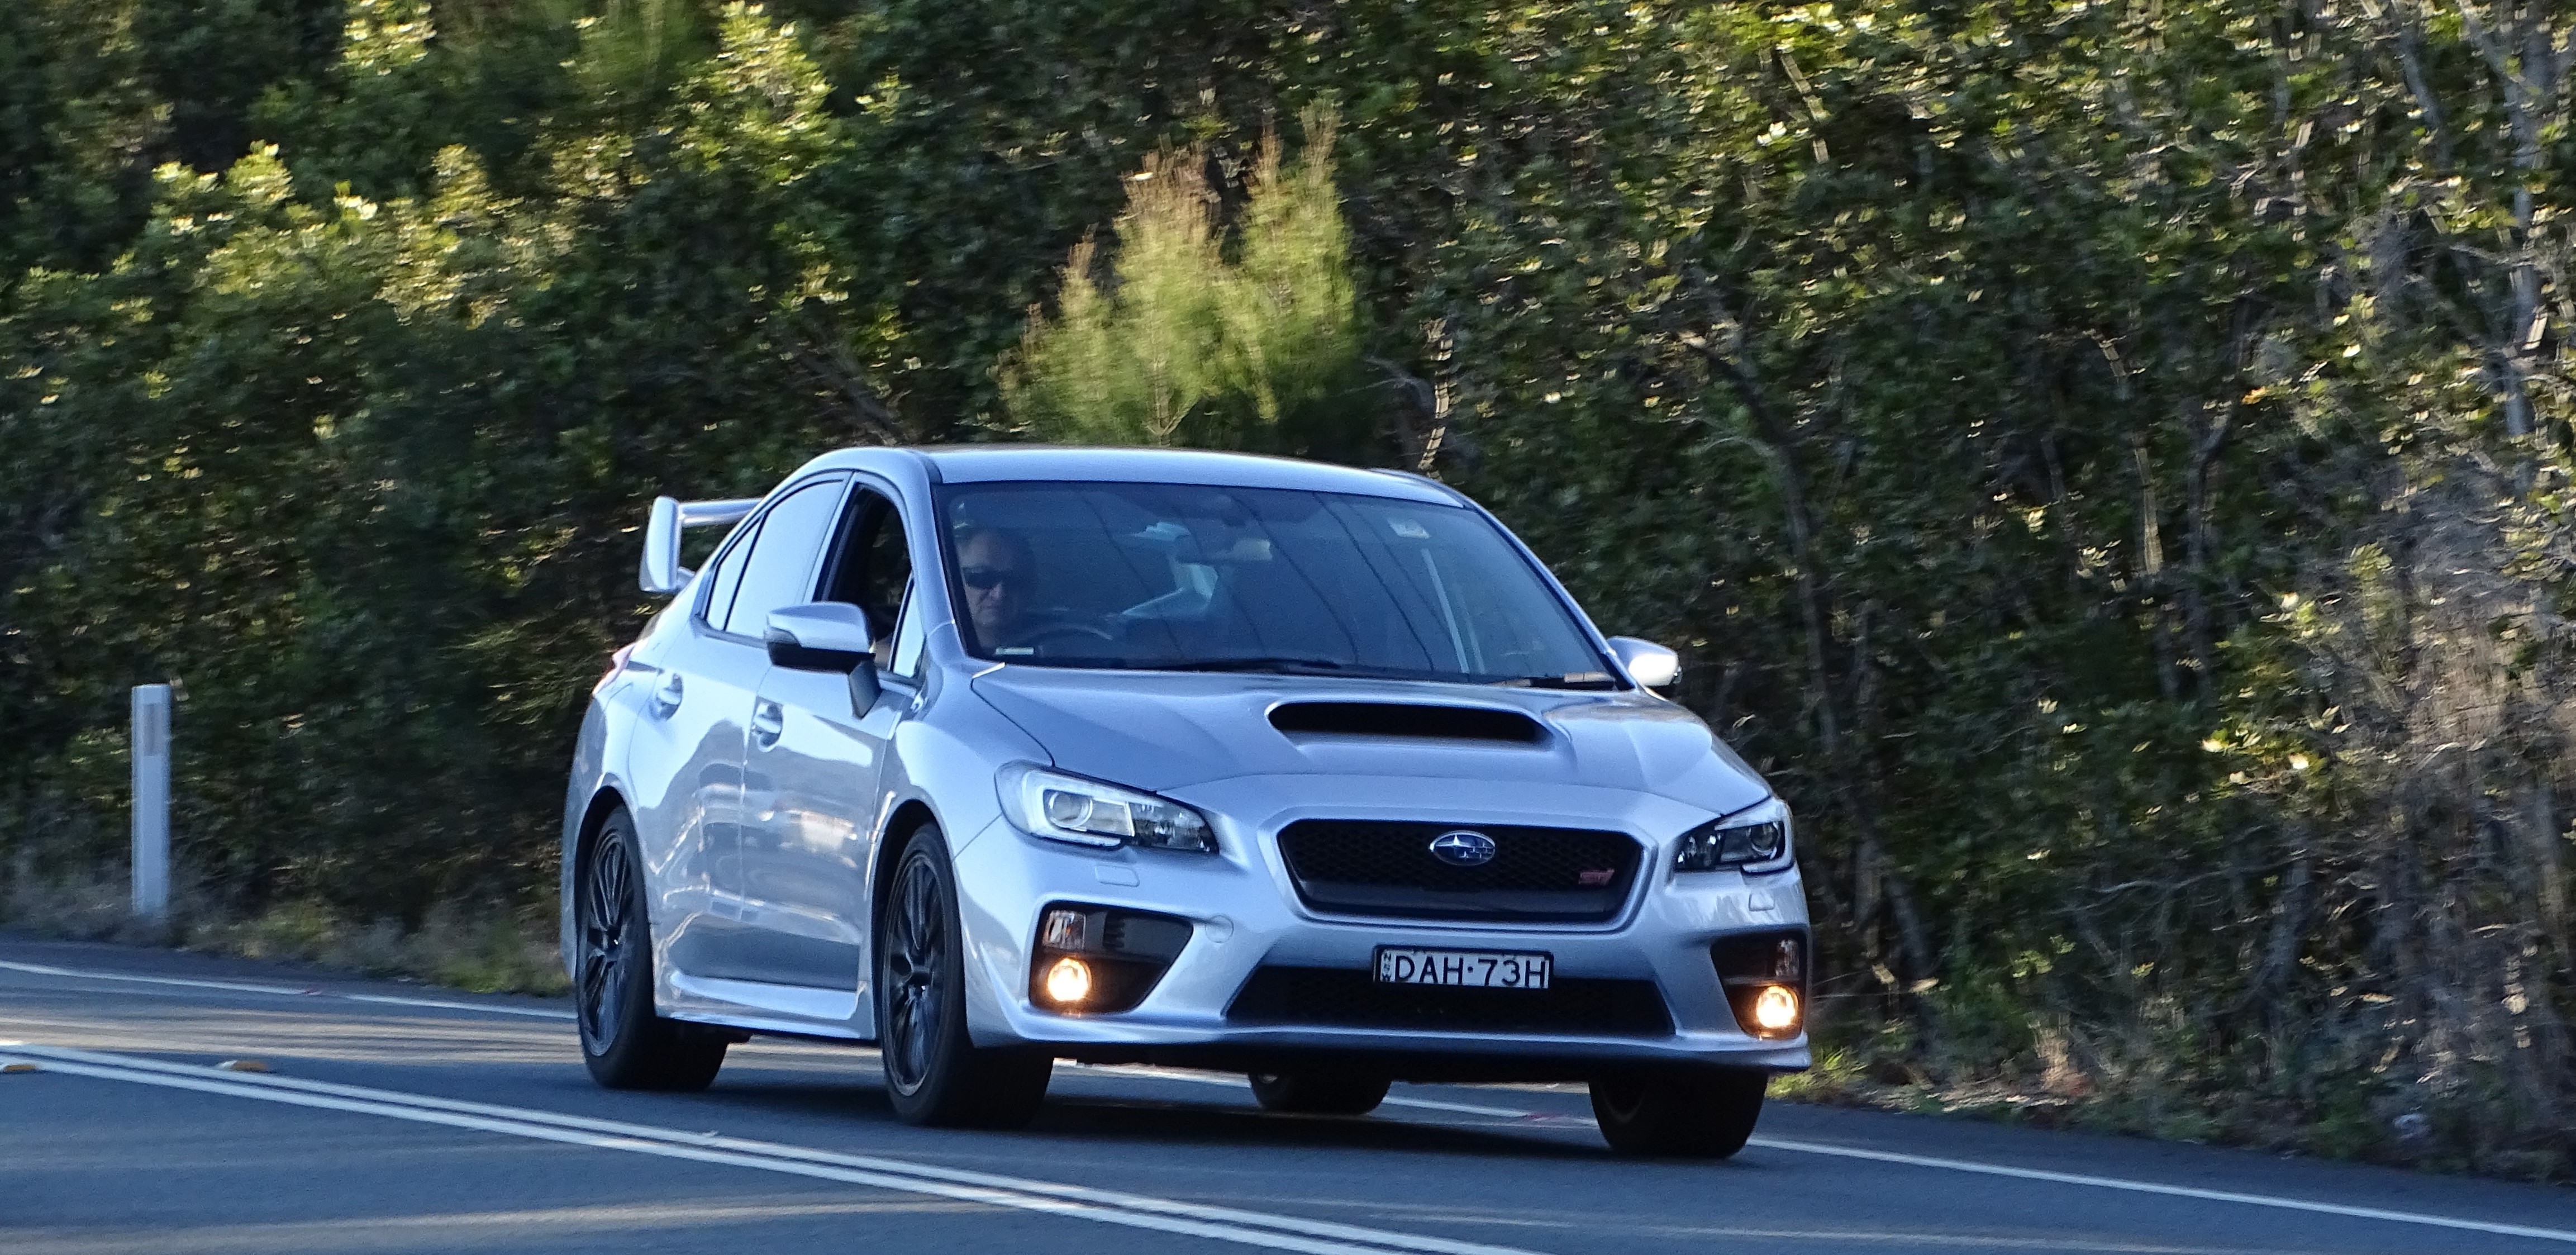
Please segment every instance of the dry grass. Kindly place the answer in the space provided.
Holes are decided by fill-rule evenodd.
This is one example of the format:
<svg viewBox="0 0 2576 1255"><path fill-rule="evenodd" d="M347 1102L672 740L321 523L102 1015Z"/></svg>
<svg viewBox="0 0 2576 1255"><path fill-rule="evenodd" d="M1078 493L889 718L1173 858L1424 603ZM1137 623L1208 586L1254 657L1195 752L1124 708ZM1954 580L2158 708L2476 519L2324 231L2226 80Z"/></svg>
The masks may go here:
<svg viewBox="0 0 2576 1255"><path fill-rule="evenodd" d="M2080 1062L2051 1050L2027 1067L1986 1068L1919 1049L1902 1026L1872 1026L1849 1017L1817 1025L1812 1069L1775 1078L1769 1095L1781 1101L1965 1118L2038 1128L2065 1129L2376 1163L2433 1172L2566 1184L2573 1178L2564 1148L2546 1141L2503 1143L2491 1125L2494 1096L2446 1105L2436 1092L2216 1087L2173 1068L2171 1059L2148 1065L2093 1052Z"/></svg>
<svg viewBox="0 0 2576 1255"><path fill-rule="evenodd" d="M311 900L282 903L254 912L229 911L206 894L185 886L174 891L170 920L163 924L133 915L122 869L41 881L15 880L0 901L0 924L41 936L142 945L176 945L186 949L236 957L308 963L373 976L409 977L465 991L560 995L568 988L551 916L488 902L442 901L414 928L392 918L357 922Z"/></svg>

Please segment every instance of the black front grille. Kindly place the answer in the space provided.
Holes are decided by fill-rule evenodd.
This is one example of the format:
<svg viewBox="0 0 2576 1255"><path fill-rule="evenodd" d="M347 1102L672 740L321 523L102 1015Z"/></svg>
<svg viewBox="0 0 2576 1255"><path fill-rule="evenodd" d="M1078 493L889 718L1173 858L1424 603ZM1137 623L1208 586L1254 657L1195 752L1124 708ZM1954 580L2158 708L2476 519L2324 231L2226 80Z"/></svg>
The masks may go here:
<svg viewBox="0 0 2576 1255"><path fill-rule="evenodd" d="M1617 914L1635 880L1642 852L1638 841L1610 831L1502 825L1468 828L1493 842L1494 856L1482 865L1457 866L1432 854L1432 841L1460 825L1377 821L1303 820L1282 830L1278 843L1302 899L1312 907L1333 912L1391 917L1569 922L1605 921Z"/></svg>
<svg viewBox="0 0 2576 1255"><path fill-rule="evenodd" d="M1463 1032L1571 1034L1634 1037L1666 1036L1674 1031L1669 1013L1655 983L1643 980L1558 978L1544 991L1444 987L1380 983L1366 970L1263 966L1246 982L1227 1010L1229 1023Z"/></svg>

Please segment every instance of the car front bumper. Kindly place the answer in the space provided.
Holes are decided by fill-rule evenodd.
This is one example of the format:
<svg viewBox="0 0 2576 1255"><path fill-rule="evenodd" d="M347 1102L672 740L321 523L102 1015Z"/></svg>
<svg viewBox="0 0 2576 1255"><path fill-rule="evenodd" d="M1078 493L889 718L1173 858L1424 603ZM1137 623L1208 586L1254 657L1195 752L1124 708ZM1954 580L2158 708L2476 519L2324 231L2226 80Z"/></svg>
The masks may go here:
<svg viewBox="0 0 2576 1255"><path fill-rule="evenodd" d="M1749 878L1732 871L1678 874L1669 870L1672 837L1711 816L1663 799L1624 791L1486 782L1472 785L1337 775L1236 778L1170 793L1205 813L1217 828L1220 850L1212 855L1136 849L1095 850L1032 837L999 820L956 846L960 906L972 956L968 972L969 1023L978 1045L1042 1044L1079 1059L1251 1067L1309 1057L1359 1058L1408 1079L1570 1079L1618 1066L1691 1063L1796 1070L1810 1064L1807 1039L1757 1040L1741 1029L1719 983L1710 948L1720 936L1805 930L1808 916L1796 871ZM1296 819L1327 817L1499 825L1519 824L1622 829L1647 847L1638 881L1621 913L1598 925L1507 924L1322 915L1302 903L1277 851L1277 832ZM1369 972L1379 946L1547 952L1555 980L1652 981L1671 1019L1670 1033L1461 1031L1428 1025L1373 1027L1231 1018L1236 996L1264 965ZM1053 903L1122 908L1181 917L1193 925L1191 941L1140 1004L1119 1014L1062 1014L1030 1000L1030 970L1040 913Z"/></svg>

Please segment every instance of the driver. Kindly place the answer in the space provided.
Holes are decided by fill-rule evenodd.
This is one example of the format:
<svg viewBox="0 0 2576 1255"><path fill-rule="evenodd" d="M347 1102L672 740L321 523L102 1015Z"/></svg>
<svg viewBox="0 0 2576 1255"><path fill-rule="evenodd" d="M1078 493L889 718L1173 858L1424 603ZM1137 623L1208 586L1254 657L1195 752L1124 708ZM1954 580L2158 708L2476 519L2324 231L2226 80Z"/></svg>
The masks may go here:
<svg viewBox="0 0 2576 1255"><path fill-rule="evenodd" d="M971 530L958 542L957 553L967 609L979 641L986 650L1017 643L1032 624L1029 585L1034 573L1034 554L1025 539L1013 532L990 527Z"/></svg>

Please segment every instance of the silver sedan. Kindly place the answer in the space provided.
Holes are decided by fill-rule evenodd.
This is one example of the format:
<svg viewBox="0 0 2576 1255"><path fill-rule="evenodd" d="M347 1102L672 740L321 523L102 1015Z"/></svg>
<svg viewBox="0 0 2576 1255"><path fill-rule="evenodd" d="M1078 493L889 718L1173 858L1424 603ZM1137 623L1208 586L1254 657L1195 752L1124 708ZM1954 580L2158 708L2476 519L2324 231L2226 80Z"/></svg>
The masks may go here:
<svg viewBox="0 0 2576 1255"><path fill-rule="evenodd" d="M1640 1153L1730 1155L1752 1132L1769 1074L1808 1066L1809 929L1786 807L1697 717L1651 691L1672 681L1675 655L1646 641L1604 637L1534 556L1482 508L1438 482L1405 474L1197 451L977 448L843 450L813 460L760 500L656 503L646 528L642 586L673 598L598 683L573 756L563 831L563 935L590 1072L608 1087L687 1089L710 1084L729 1044L756 1032L877 1043L895 1110L916 1123L1010 1126L1035 1113L1056 1058L1242 1071L1266 1107L1328 1114L1371 1110L1394 1080L1584 1080L1611 1145ZM698 571L681 568L686 531L730 526Z"/></svg>

